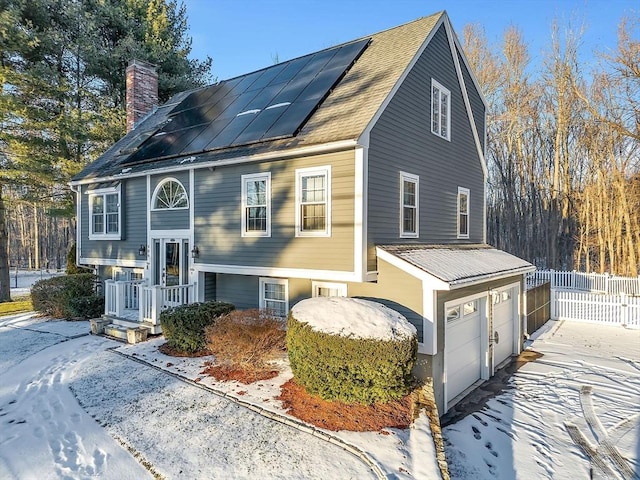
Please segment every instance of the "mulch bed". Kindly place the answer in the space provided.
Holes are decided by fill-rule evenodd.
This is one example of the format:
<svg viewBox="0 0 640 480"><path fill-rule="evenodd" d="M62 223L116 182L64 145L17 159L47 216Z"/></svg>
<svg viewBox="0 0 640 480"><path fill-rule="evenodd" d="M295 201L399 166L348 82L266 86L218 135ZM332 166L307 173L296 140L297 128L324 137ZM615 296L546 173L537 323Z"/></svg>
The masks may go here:
<svg viewBox="0 0 640 480"><path fill-rule="evenodd" d="M219 381L236 381L245 384L250 384L258 381L271 379L275 377L279 374L279 370L273 370L265 369L261 370L249 369L245 369L238 367L223 365L217 365L210 362L205 362L205 368L201 373L201 374L210 376Z"/></svg>
<svg viewBox="0 0 640 480"><path fill-rule="evenodd" d="M348 404L337 401L327 401L307 393L305 389L292 379L285 383L281 388L281 394L277 399L281 401L288 413L306 422L331 431L345 430L354 431L379 431L385 428L408 428L413 420L413 406L412 395L410 394L399 400L381 404L366 405L356 404Z"/></svg>

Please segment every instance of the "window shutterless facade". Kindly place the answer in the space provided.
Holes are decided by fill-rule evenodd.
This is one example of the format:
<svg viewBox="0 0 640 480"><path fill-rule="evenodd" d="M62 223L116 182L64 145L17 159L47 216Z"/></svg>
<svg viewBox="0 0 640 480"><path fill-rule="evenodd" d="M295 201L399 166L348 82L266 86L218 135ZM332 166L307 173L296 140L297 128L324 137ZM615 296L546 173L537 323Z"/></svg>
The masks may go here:
<svg viewBox="0 0 640 480"><path fill-rule="evenodd" d="M260 174L242 175L241 180L242 184L241 188L242 192L242 236L246 237L261 236L267 237L271 235L271 177L270 173L262 173Z"/></svg>
<svg viewBox="0 0 640 480"><path fill-rule="evenodd" d="M400 238L417 238L419 235L419 176L414 175L400 171Z"/></svg>
<svg viewBox="0 0 640 480"><path fill-rule="evenodd" d="M259 307L269 311L275 315L283 318L287 316L289 308L288 293L288 279L260 278L259 283L260 290Z"/></svg>
<svg viewBox="0 0 640 480"><path fill-rule="evenodd" d="M458 198L457 202L458 220L458 238L469 238L469 189L461 187L458 187Z"/></svg>
<svg viewBox="0 0 640 480"><path fill-rule="evenodd" d="M323 166L296 170L296 236L331 236L331 166Z"/></svg>
<svg viewBox="0 0 640 480"><path fill-rule="evenodd" d="M118 240L121 238L121 197L120 186L113 188L89 191L90 233L88 238L93 239Z"/></svg>
<svg viewBox="0 0 640 480"><path fill-rule="evenodd" d="M431 131L436 135L447 140L450 140L450 91L436 81L432 79L431 92Z"/></svg>

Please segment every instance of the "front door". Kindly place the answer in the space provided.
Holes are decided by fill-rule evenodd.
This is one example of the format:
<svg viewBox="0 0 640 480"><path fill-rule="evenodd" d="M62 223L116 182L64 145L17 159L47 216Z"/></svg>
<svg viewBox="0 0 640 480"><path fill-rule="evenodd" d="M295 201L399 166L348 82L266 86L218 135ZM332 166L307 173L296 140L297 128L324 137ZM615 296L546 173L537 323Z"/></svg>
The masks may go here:
<svg viewBox="0 0 640 480"><path fill-rule="evenodd" d="M181 285L188 283L188 240L184 239L166 238L154 239L154 244L153 248L154 258L153 262L154 268L154 285L160 285L165 287L169 287Z"/></svg>

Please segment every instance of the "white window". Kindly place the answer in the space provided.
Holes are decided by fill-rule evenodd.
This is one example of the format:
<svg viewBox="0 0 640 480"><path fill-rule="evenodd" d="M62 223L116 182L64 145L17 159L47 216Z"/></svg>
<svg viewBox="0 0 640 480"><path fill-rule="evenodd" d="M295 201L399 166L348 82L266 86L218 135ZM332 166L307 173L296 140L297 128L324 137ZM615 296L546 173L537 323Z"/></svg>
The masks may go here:
<svg viewBox="0 0 640 480"><path fill-rule="evenodd" d="M90 227L89 239L112 239L119 240L121 237L121 223L120 186L109 188L89 191Z"/></svg>
<svg viewBox="0 0 640 480"><path fill-rule="evenodd" d="M460 307L461 306L457 305L455 307L447 308L446 313L446 318L447 322L449 322L457 319L460 318Z"/></svg>
<svg viewBox="0 0 640 480"><path fill-rule="evenodd" d="M340 283L316 282L312 282L312 297L347 297L347 285Z"/></svg>
<svg viewBox="0 0 640 480"><path fill-rule="evenodd" d="M189 208L188 199L185 189L181 182L173 178L167 178L160 182L155 189L152 199L152 209L156 210L165 209L184 209Z"/></svg>
<svg viewBox="0 0 640 480"><path fill-rule="evenodd" d="M271 177L270 173L262 173L260 174L242 175L241 180L242 184L241 188L242 192L242 236L262 236L267 237L271 235L271 207L270 203L271 191Z"/></svg>
<svg viewBox="0 0 640 480"><path fill-rule="evenodd" d="M260 308L270 311L273 314L283 318L287 316L289 308L288 297L288 280L284 279L264 278L260 278L259 282L260 286L260 293L259 304Z"/></svg>
<svg viewBox="0 0 640 480"><path fill-rule="evenodd" d="M400 238L417 238L419 235L419 177L415 175L409 174L404 172L400 172Z"/></svg>
<svg viewBox="0 0 640 480"><path fill-rule="evenodd" d="M450 91L445 88L436 81L432 79L431 92L431 132L447 140L450 140Z"/></svg>
<svg viewBox="0 0 640 480"><path fill-rule="evenodd" d="M300 169L296 171L296 236L331 236L331 231L330 225L331 221L331 166Z"/></svg>
<svg viewBox="0 0 640 480"><path fill-rule="evenodd" d="M458 187L457 210L457 220L458 238L469 238L469 197L470 191L466 188Z"/></svg>
<svg viewBox="0 0 640 480"><path fill-rule="evenodd" d="M470 315L478 311L478 300L474 300L472 301L468 302L463 305L463 315Z"/></svg>

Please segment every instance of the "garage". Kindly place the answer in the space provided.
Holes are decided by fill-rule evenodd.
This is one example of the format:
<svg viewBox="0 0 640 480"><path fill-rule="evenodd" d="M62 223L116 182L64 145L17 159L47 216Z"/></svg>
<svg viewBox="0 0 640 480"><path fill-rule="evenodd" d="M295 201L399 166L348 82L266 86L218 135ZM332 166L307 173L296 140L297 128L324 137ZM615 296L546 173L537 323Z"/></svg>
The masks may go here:
<svg viewBox="0 0 640 480"><path fill-rule="evenodd" d="M449 402L477 381L482 377L482 321L480 305L484 303L484 299L476 298L447 303L445 308L446 322L446 337L445 358L447 402Z"/></svg>
<svg viewBox="0 0 640 480"><path fill-rule="evenodd" d="M515 311L514 302L517 298L517 287L509 287L500 289L492 293L492 312L494 332L494 367L498 366L512 355L514 351L514 332L517 326L517 320L514 315Z"/></svg>

